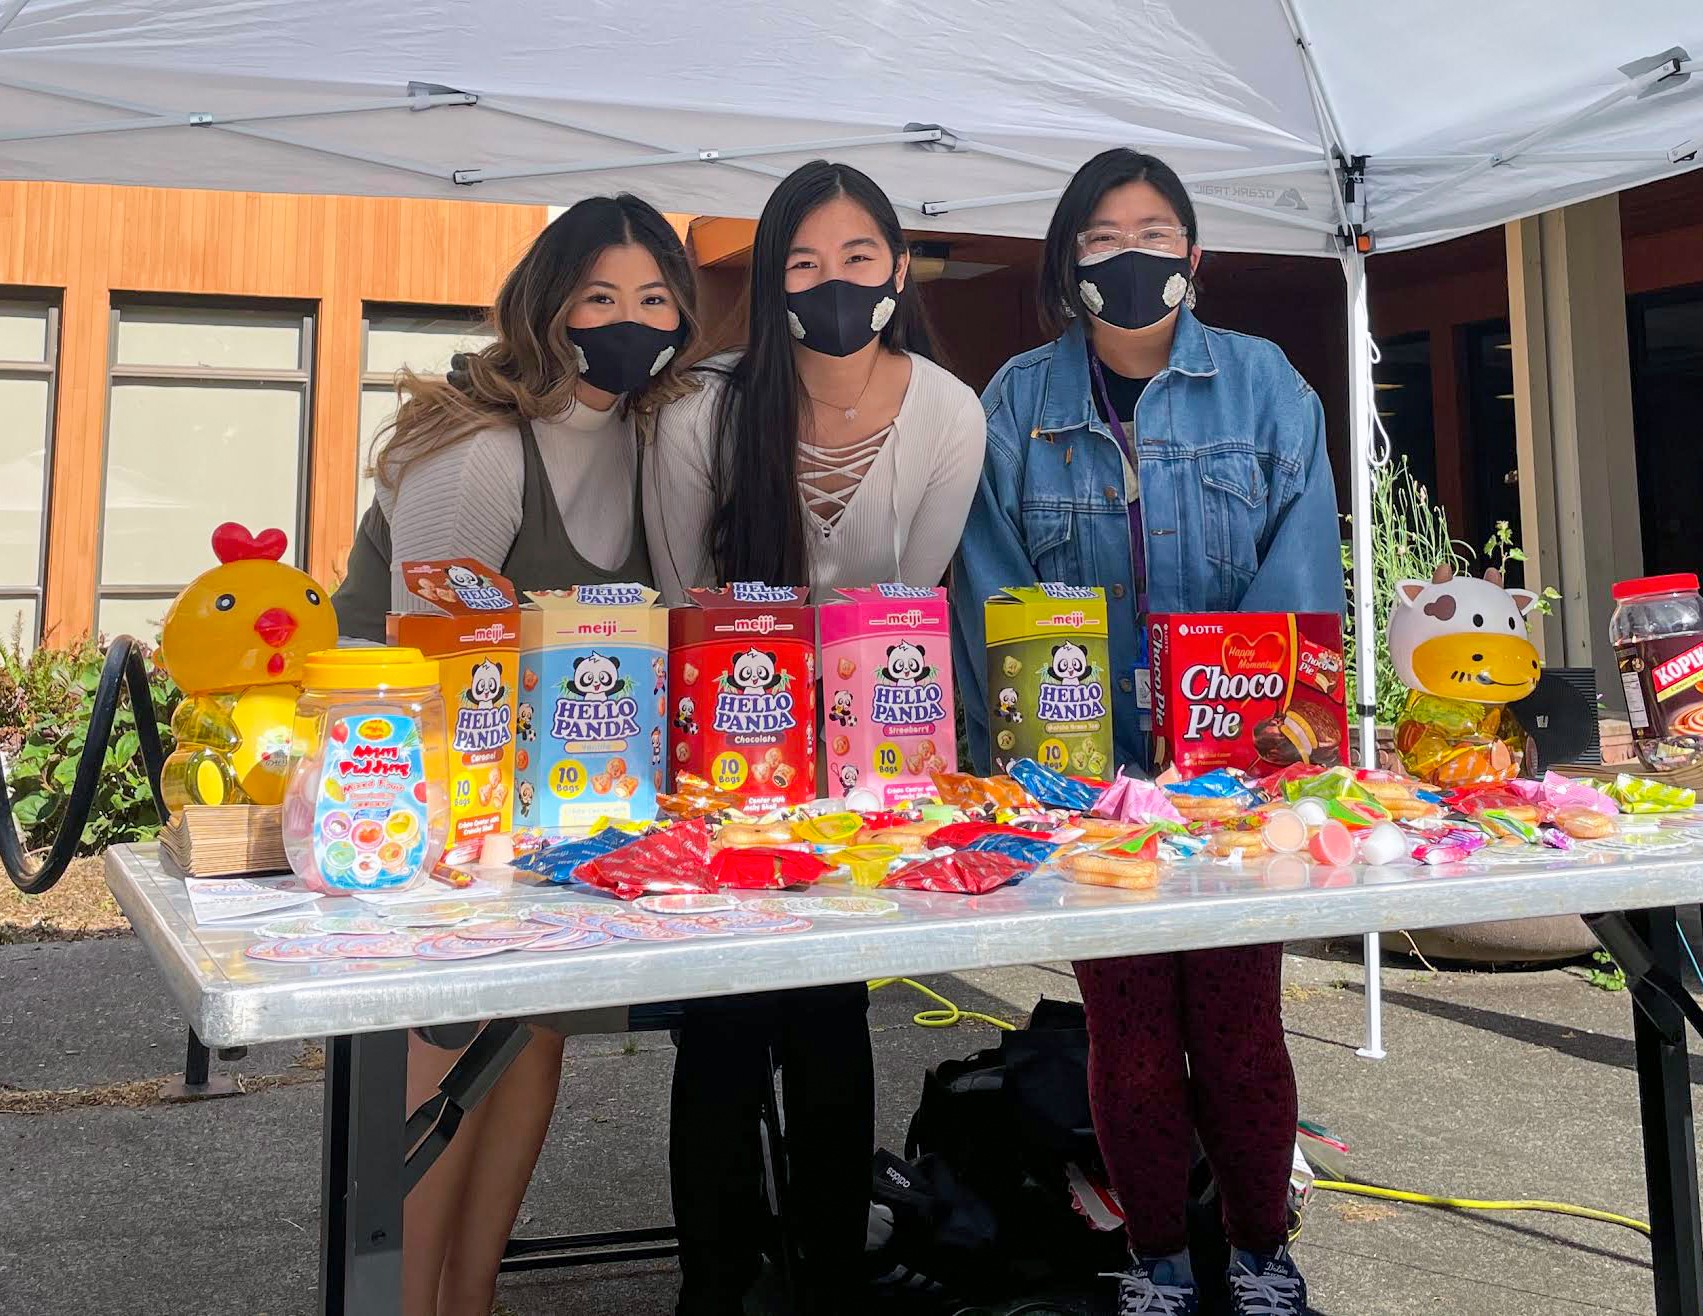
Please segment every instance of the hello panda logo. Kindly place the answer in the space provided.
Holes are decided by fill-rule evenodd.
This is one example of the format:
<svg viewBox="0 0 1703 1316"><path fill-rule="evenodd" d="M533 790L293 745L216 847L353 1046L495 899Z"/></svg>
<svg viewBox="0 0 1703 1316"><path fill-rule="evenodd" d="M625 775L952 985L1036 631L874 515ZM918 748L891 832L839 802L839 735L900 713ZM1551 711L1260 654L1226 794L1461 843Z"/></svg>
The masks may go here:
<svg viewBox="0 0 1703 1316"><path fill-rule="evenodd" d="M925 646L905 639L888 646L885 663L875 674L876 683L871 694L870 721L889 729L903 728L909 731L921 730L945 719L944 696L935 667L929 662Z"/></svg>
<svg viewBox="0 0 1703 1316"><path fill-rule="evenodd" d="M459 753L477 753L499 750L510 742L513 732L513 710L507 700L508 692L500 663L487 659L476 664L471 671L467 688L462 692L452 733L452 749Z"/></svg>
<svg viewBox="0 0 1703 1316"><path fill-rule="evenodd" d="M733 655L727 671L721 676L712 721L713 729L727 735L773 735L793 728L796 724L793 714L794 700L789 690L791 675L779 668L776 653L753 647Z"/></svg>
<svg viewBox="0 0 1703 1316"><path fill-rule="evenodd" d="M552 736L564 742L591 745L627 740L640 734L637 700L632 696L632 679L621 676L621 658L593 650L575 657L570 673L561 683L552 718Z"/></svg>
<svg viewBox="0 0 1703 1316"><path fill-rule="evenodd" d="M1106 711L1103 684L1096 679L1092 659L1084 646L1071 640L1053 645L1048 666L1042 670L1038 691L1036 716L1044 722L1079 722L1105 717Z"/></svg>
<svg viewBox="0 0 1703 1316"><path fill-rule="evenodd" d="M513 605L511 599L501 590L496 588L484 577L470 568L460 564L452 564L445 571L445 578L459 603L470 610L489 611L505 609Z"/></svg>

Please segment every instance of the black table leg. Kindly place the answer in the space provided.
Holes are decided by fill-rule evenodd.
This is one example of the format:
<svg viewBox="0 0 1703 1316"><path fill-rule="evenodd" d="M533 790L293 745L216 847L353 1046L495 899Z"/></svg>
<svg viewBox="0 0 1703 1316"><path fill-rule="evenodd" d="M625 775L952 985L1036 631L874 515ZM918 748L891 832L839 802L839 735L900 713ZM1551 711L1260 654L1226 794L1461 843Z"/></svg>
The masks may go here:
<svg viewBox="0 0 1703 1316"><path fill-rule="evenodd" d="M1703 1230L1699 1216L1699 1192L1685 1020L1676 1004L1657 993L1639 993L1633 1016L1652 1245L1657 1316L1703 1316ZM1627 918L1649 948L1654 964L1681 982L1684 956L1676 910L1664 908L1633 913Z"/></svg>
<svg viewBox="0 0 1703 1316"><path fill-rule="evenodd" d="M396 1316L401 1310L405 1139L406 1031L329 1038L326 1047L322 1167L320 1316Z"/></svg>

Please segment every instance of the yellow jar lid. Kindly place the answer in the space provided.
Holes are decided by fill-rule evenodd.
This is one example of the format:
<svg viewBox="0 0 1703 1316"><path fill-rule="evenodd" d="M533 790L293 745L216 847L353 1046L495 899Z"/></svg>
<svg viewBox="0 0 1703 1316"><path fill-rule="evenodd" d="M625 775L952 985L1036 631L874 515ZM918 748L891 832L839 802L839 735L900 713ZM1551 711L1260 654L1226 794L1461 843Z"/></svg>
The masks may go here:
<svg viewBox="0 0 1703 1316"><path fill-rule="evenodd" d="M379 691L389 689L436 689L440 682L440 664L436 659L426 659L419 649L400 647L354 647L324 650L308 655L304 665L303 689L307 691Z"/></svg>

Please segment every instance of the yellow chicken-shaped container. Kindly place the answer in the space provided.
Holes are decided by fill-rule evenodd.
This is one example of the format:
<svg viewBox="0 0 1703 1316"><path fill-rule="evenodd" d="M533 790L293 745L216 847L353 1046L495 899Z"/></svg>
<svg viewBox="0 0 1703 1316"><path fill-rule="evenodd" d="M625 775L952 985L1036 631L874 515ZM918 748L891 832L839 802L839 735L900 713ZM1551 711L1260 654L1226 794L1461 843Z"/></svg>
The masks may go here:
<svg viewBox="0 0 1703 1316"><path fill-rule="evenodd" d="M156 660L185 694L171 722L176 744L163 769L161 794L173 815L187 804L279 804L283 799L294 711L306 656L336 646L336 616L326 593L309 575L281 561L287 542L283 530L267 529L256 535L237 523L223 523L213 532L212 546L219 563L187 585L166 613Z"/></svg>

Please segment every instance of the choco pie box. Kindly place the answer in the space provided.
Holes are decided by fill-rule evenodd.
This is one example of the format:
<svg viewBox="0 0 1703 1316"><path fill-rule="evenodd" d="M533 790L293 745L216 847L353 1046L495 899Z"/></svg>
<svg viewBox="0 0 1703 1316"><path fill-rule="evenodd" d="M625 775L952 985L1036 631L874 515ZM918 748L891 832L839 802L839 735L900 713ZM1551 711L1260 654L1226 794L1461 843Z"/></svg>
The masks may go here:
<svg viewBox="0 0 1703 1316"><path fill-rule="evenodd" d="M511 827L511 791L515 761L514 735L520 611L512 584L475 559L403 562L403 580L408 592L432 605L434 613L389 613L386 629L389 644L418 648L426 657L438 659L450 740L450 831L443 862L452 866L476 862L484 836L507 833Z"/></svg>
<svg viewBox="0 0 1703 1316"><path fill-rule="evenodd" d="M1148 621L1153 698L1153 766L1173 763L1187 778L1228 766L1260 775L1299 763L1329 768L1346 762L1347 722L1341 619L1334 614L1154 614Z"/></svg>
<svg viewBox="0 0 1703 1316"><path fill-rule="evenodd" d="M1001 771L1016 759L1027 757L1066 774L1099 778L1110 772L1114 755L1109 689L1108 619L1105 593L1101 588L1044 583L1009 587L987 600L984 610L990 735L994 765Z"/></svg>
<svg viewBox="0 0 1703 1316"><path fill-rule="evenodd" d="M816 614L805 589L741 582L714 589L687 590L688 603L668 614L672 773L690 772L742 797L753 812L816 799Z"/></svg>
<svg viewBox="0 0 1703 1316"><path fill-rule="evenodd" d="M515 817L517 827L555 835L587 830L600 818L647 820L656 817L656 796L663 784L667 689L667 610L657 606L657 592L638 583L584 584L564 590L528 592L529 605L520 612L521 643Z"/></svg>
<svg viewBox="0 0 1703 1316"><path fill-rule="evenodd" d="M843 599L818 609L829 795L842 795L859 787L871 790L884 806L934 794L932 773L956 770L954 696L950 670L950 625L946 590L887 584L838 590Z"/></svg>

